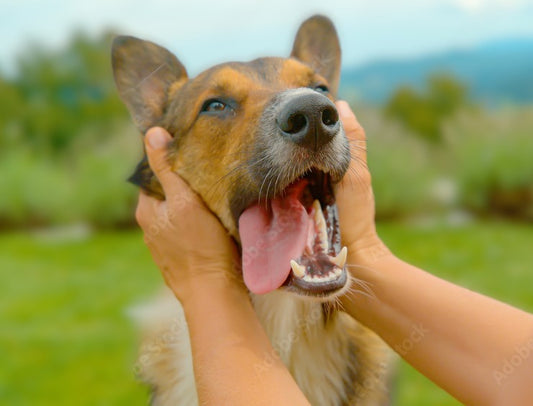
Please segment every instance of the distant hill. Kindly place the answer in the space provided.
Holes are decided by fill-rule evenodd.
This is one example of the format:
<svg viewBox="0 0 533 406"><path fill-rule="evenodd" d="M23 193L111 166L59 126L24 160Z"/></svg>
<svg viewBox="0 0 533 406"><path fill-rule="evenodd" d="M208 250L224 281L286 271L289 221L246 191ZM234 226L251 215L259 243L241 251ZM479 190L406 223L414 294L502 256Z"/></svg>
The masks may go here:
<svg viewBox="0 0 533 406"><path fill-rule="evenodd" d="M423 85L426 77L432 73L447 72L456 76L469 86L471 96L476 100L490 105L513 104L533 104L533 38L526 39L508 39L489 42L468 49L454 50L405 60L384 60L372 62L358 67L343 69L341 81L341 96L355 94L358 99L372 103L383 103L399 85L407 84L418 88Z"/></svg>

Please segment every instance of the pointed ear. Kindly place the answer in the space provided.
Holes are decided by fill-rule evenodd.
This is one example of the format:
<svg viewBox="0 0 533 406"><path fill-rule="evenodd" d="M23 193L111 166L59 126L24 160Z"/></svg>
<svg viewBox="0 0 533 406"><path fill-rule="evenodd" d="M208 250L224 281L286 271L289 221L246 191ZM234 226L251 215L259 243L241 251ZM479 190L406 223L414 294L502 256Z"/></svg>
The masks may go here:
<svg viewBox="0 0 533 406"><path fill-rule="evenodd" d="M112 46L112 63L115 81L120 95L129 110L135 124L143 134L151 127L158 124L163 115L169 99L169 92L187 79L186 70L176 57L167 50L151 42L128 36L119 36L114 39Z"/></svg>
<svg viewBox="0 0 533 406"><path fill-rule="evenodd" d="M120 36L114 39L112 47L112 63L115 81L120 95L129 110L135 124L143 134L151 127L159 124L163 116L173 91L181 86L187 79L186 70L176 57L167 50L153 43L128 36ZM135 170L129 181L139 186L147 193L160 199L164 199L162 188L149 166L145 155Z"/></svg>
<svg viewBox="0 0 533 406"><path fill-rule="evenodd" d="M340 72L341 53L339 40L334 26L330 19L324 16L316 15L303 22L298 31L296 37L291 54L291 56L307 64L317 72L328 80L331 94L336 95L338 89Z"/></svg>

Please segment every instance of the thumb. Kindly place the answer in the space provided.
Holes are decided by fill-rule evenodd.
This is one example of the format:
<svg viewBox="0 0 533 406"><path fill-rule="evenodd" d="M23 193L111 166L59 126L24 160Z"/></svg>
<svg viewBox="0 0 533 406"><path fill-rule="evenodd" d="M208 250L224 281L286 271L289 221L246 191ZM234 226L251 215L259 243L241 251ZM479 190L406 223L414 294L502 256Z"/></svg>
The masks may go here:
<svg viewBox="0 0 533 406"><path fill-rule="evenodd" d="M352 165L355 160L361 160L366 162L367 156L366 151L367 153L366 135L364 130L349 105L346 101L340 100L336 102L336 106L345 131L346 136L350 145L350 149L352 157Z"/></svg>
<svg viewBox="0 0 533 406"><path fill-rule="evenodd" d="M150 167L155 174L162 186L166 196L175 191L180 182L183 182L179 176L173 172L167 156L168 148L167 148L172 139L169 133L164 129L160 127L153 127L148 130L144 140L146 153Z"/></svg>
<svg viewBox="0 0 533 406"><path fill-rule="evenodd" d="M366 141L365 133L361 125L358 121L354 113L347 102L342 100L340 100L335 103L347 137L349 140Z"/></svg>

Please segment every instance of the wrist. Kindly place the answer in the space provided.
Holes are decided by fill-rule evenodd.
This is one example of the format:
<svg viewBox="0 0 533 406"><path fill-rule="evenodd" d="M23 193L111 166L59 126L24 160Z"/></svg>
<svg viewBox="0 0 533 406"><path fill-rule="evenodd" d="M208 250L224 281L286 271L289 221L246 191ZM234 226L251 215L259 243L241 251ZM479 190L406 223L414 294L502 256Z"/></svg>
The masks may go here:
<svg viewBox="0 0 533 406"><path fill-rule="evenodd" d="M196 306L198 304L205 306L216 302L215 298L224 295L237 295L249 300L248 294L241 277L236 271L234 275L228 270L212 270L208 271L203 268L202 273L198 273L178 281L169 285L173 292L184 308Z"/></svg>
<svg viewBox="0 0 533 406"><path fill-rule="evenodd" d="M375 232L373 232L362 238L360 238L348 246L348 251L349 263L364 265L371 265L376 262L385 257L393 257L392 253Z"/></svg>
<svg viewBox="0 0 533 406"><path fill-rule="evenodd" d="M219 334L218 339L218 347L226 348L235 344L236 337L242 334L243 329L248 329L256 318L249 295L243 284L217 276L209 276L196 279L179 298L189 330L189 334L203 334L207 332L211 336Z"/></svg>
<svg viewBox="0 0 533 406"><path fill-rule="evenodd" d="M180 302L184 303L195 297L198 292L227 289L244 288L239 257L237 255L231 256L213 258L211 257L200 257L197 255L190 255L186 260L179 264L164 264L160 267L166 283Z"/></svg>
<svg viewBox="0 0 533 406"><path fill-rule="evenodd" d="M387 278L386 274L386 270L395 257L378 236L374 233L366 238L360 238L348 247L348 256L349 272L352 278L352 288L347 291L340 299L341 306L345 312L371 330L375 330L376 314L376 310L380 308L382 289Z"/></svg>

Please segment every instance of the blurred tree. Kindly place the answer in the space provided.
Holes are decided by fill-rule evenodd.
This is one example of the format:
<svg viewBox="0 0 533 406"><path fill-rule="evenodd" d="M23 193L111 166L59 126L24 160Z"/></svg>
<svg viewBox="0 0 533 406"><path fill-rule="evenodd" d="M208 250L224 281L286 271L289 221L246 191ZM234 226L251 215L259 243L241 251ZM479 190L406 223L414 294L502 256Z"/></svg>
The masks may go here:
<svg viewBox="0 0 533 406"><path fill-rule="evenodd" d="M439 113L442 116L448 116L456 112L460 108L468 104L468 93L466 85L454 77L449 75L444 74L442 75L436 75L428 77L428 95L429 101L435 111Z"/></svg>
<svg viewBox="0 0 533 406"><path fill-rule="evenodd" d="M447 74L431 75L426 82L426 88L421 92L407 86L402 86L395 91L385 106L385 112L387 116L399 121L413 132L431 141L437 142L442 139L442 126L443 122L461 108L469 105L467 87L457 79Z"/></svg>
<svg viewBox="0 0 533 406"><path fill-rule="evenodd" d="M16 88L23 102L23 108L13 113L22 127L23 141L40 152L59 154L65 150L80 133L88 128L95 130L90 133L106 137L105 130L111 122L124 118L128 115L116 92L110 65L110 45L112 34L108 32L93 40L83 33L76 33L69 45L64 50L52 52L35 45L23 54L18 63L18 73L12 85Z"/></svg>
<svg viewBox="0 0 533 406"><path fill-rule="evenodd" d="M0 151L9 147L21 134L19 122L19 119L22 115L24 108L24 102L20 90L13 84L0 77L0 99Z"/></svg>
<svg viewBox="0 0 533 406"><path fill-rule="evenodd" d="M14 78L0 78L0 205L0 227L33 226L83 221L98 226L121 225L131 223L136 191L125 183L129 167L133 166L140 144L129 140L128 114L115 89L110 60L111 33L105 33L93 38L77 32L63 49L54 51L35 45L23 49Z"/></svg>

